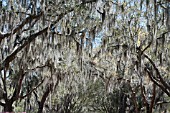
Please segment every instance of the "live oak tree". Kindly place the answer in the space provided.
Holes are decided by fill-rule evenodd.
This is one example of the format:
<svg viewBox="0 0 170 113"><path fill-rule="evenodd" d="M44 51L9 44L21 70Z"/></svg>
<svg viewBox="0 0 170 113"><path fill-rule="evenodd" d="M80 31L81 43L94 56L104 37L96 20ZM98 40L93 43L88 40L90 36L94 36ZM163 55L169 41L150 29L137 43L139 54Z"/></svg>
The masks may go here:
<svg viewBox="0 0 170 113"><path fill-rule="evenodd" d="M1 1L1 13L2 11L1 20L2 25L1 28L0 40L1 42L1 62L0 67L2 80L3 92L3 98L5 102L1 102L1 104L4 108L4 111L13 111L12 104L19 99L21 100L25 98L29 98L32 93L42 84L46 76L50 76L49 82L51 81L53 73L58 68L57 65L63 60L63 56L64 52L69 50L73 46L77 46L77 51L79 55L79 60L81 64L83 58L80 58L82 54L83 40L85 32L82 32L82 28L74 25L79 24L80 26L84 25L76 21L80 18L71 18L77 13L83 15L79 10L82 9L84 10L86 4L90 4L97 1L83 1L85 2L77 1L73 2L69 1L66 3L63 1L32 1ZM53 86L52 83L47 82L47 86L41 100L40 100L38 112L42 112L45 101ZM61 77L56 77L57 82ZM72 20L72 25L68 22ZM51 72L46 74L47 70ZM77 34L78 38L74 38ZM80 43L79 38L82 38ZM43 68L49 68L44 70ZM45 76L42 76L43 73ZM83 34L80 36L78 35ZM43 70L36 70L41 69Z"/></svg>
<svg viewBox="0 0 170 113"><path fill-rule="evenodd" d="M1 26L0 39L0 55L1 85L0 96L1 100L0 105L4 107L4 111L14 111L20 105L23 111L32 112L36 112L40 113L44 111L49 112L101 112L124 112L128 110L136 113L144 110L149 113L153 112L154 106L167 102L161 100L161 97L170 96L170 87L168 82L169 78L169 70L170 58L169 54L170 44L169 36L170 24L170 19L169 15L170 9L169 2L165 0L140 0L140 2L135 0L128 1L118 0L66 0L0 0L0 7L1 14L0 19ZM14 103L16 107L13 108Z"/></svg>

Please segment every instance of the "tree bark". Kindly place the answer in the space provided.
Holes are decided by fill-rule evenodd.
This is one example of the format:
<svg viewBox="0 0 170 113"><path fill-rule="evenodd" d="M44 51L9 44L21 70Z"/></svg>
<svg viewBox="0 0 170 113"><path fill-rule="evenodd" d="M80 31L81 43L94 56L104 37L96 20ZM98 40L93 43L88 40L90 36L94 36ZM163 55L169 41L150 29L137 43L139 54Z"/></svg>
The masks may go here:
<svg viewBox="0 0 170 113"><path fill-rule="evenodd" d="M6 102L4 106L4 112L13 112L13 107L12 106L13 102L10 100L6 101Z"/></svg>
<svg viewBox="0 0 170 113"><path fill-rule="evenodd" d="M37 113L42 113L43 111L44 104L46 100L46 98L47 98L49 94L52 89L52 85L49 85L46 90L45 93L44 93L42 98L39 104L39 108Z"/></svg>
<svg viewBox="0 0 170 113"><path fill-rule="evenodd" d="M126 107L127 107L126 103L127 99L127 95L126 95L122 92L120 92L120 102L119 109L119 113L125 113L126 111Z"/></svg>

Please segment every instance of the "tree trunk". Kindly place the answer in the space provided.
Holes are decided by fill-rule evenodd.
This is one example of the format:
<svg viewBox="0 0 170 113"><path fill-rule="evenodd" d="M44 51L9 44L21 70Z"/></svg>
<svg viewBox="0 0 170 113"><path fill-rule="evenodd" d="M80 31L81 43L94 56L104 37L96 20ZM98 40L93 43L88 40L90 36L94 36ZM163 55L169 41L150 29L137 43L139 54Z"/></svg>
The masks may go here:
<svg viewBox="0 0 170 113"><path fill-rule="evenodd" d="M4 112L12 112L13 111L13 107L12 106L13 102L10 100L6 101L6 102L4 106Z"/></svg>
<svg viewBox="0 0 170 113"><path fill-rule="evenodd" d="M51 86L52 85L48 86L44 94L43 95L43 96L39 104L39 108L37 113L43 113L43 110L44 104L46 100L46 99L48 96L51 90Z"/></svg>
<svg viewBox="0 0 170 113"><path fill-rule="evenodd" d="M120 92L120 101L119 105L120 103L119 108L119 113L125 113L126 111L127 104L126 106L127 96L122 92Z"/></svg>

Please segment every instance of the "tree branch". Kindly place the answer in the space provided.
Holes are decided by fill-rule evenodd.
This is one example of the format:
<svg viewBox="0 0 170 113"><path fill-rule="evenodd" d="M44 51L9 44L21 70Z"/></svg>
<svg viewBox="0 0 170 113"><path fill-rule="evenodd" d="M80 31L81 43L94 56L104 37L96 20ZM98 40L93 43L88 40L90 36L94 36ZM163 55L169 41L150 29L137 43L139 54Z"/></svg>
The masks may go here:
<svg viewBox="0 0 170 113"><path fill-rule="evenodd" d="M12 53L8 56L7 56L5 60L3 60L3 61L0 65L0 72L3 68L4 67L8 67L9 63L13 60L15 59L16 54L20 51L26 46L34 40L35 38L48 30L48 27L45 27L44 29L26 38L26 40L24 44L20 46ZM22 28L25 24L29 22L30 19L32 19L32 20L40 17L43 13L42 12L38 15L34 15L30 16L27 18L19 25L13 30L13 33L15 33ZM72 8L66 12L60 14L56 20L54 21L54 25L55 24L60 20L67 14L70 12L74 11L75 7ZM9 33L5 34L0 34L0 41L4 38L10 35L12 33ZM97 0L89 0L85 1L85 3L97 2L95 1ZM79 4L76 6L79 6L83 4L83 3Z"/></svg>
<svg viewBox="0 0 170 113"><path fill-rule="evenodd" d="M158 77L160 80L160 81L164 86L164 87L170 91L170 87L163 79L158 69L153 61L145 54L144 55L150 62L154 68Z"/></svg>
<svg viewBox="0 0 170 113"><path fill-rule="evenodd" d="M8 57L7 55L6 59L4 59L0 65L0 72L3 68L4 67L8 67L9 63L13 60L15 59L15 57L17 54L19 52L30 43L38 36L42 34L48 30L48 27L47 27L42 30L26 38L25 37L25 41L24 44L20 46L15 50L14 49L14 53L13 51Z"/></svg>
<svg viewBox="0 0 170 113"><path fill-rule="evenodd" d="M50 64L46 64L44 65L35 67L31 69L28 69L26 73L25 71L26 74L28 71L34 70L39 68L43 68L47 66L48 67L52 66Z"/></svg>
<svg viewBox="0 0 170 113"><path fill-rule="evenodd" d="M3 98L5 99L3 100L7 100L7 94L8 96L7 92L6 81L6 69L4 69L4 77L5 78L1 77L2 79L3 87L5 92Z"/></svg>
<svg viewBox="0 0 170 113"><path fill-rule="evenodd" d="M149 44L147 45L149 46L147 46L142 50L141 55L150 47L153 41L153 35L152 38Z"/></svg>
<svg viewBox="0 0 170 113"><path fill-rule="evenodd" d="M24 25L35 19L39 18L43 15L42 11L40 14L36 15L31 15L24 20L14 28L12 32L4 34L0 33L0 43L1 41L1 40L5 38L6 37L11 36L9 35L14 34L18 31L23 28Z"/></svg>
<svg viewBox="0 0 170 113"><path fill-rule="evenodd" d="M152 113L152 110L154 106L156 94L156 84L153 84L153 86L152 97L150 105L149 112Z"/></svg>
<svg viewBox="0 0 170 113"><path fill-rule="evenodd" d="M67 14L73 11L74 11L75 7L78 7L85 4L90 3L97 2L97 0L82 0L82 3L78 4L71 8L67 11L58 15L58 18L54 21L54 25L55 24L60 20Z"/></svg>
<svg viewBox="0 0 170 113"><path fill-rule="evenodd" d="M148 105L149 105L145 95L144 93L144 89L142 84L142 80L140 84L141 92L143 99L144 104L146 107L146 109Z"/></svg>
<svg viewBox="0 0 170 113"><path fill-rule="evenodd" d="M146 71L147 72L149 77L153 83L157 85L159 87L170 97L170 93L168 92L166 88L153 79L153 76L147 68Z"/></svg>
<svg viewBox="0 0 170 113"><path fill-rule="evenodd" d="M150 47L153 41L153 36L149 44L147 45L149 46L147 46L142 50L141 55ZM169 32L167 31L163 33L160 35L164 35ZM156 39L164 38L165 37L160 37Z"/></svg>
<svg viewBox="0 0 170 113"><path fill-rule="evenodd" d="M92 3L93 2L97 2L97 0L82 0L82 4Z"/></svg>
<svg viewBox="0 0 170 113"><path fill-rule="evenodd" d="M135 108L135 112L138 113L139 113L138 108L138 106L136 98L136 93L137 92L133 91L132 87L130 87L132 94L131 92L131 97Z"/></svg>
<svg viewBox="0 0 170 113"><path fill-rule="evenodd" d="M16 85L15 90L11 99L13 102L18 99L20 91L22 86L22 82L24 78L25 73L24 73L22 69L20 69L19 76L20 76L17 86Z"/></svg>
<svg viewBox="0 0 170 113"><path fill-rule="evenodd" d="M23 96L19 96L20 99L23 99L28 96L33 92L43 83L44 79L40 82L40 83L29 92L25 95Z"/></svg>
<svg viewBox="0 0 170 113"><path fill-rule="evenodd" d="M39 106L38 113L42 113L44 104L46 100L46 99L48 96L50 92L51 90L52 92L52 87L54 87L50 84L47 88L45 92L42 97L41 102L40 100Z"/></svg>

